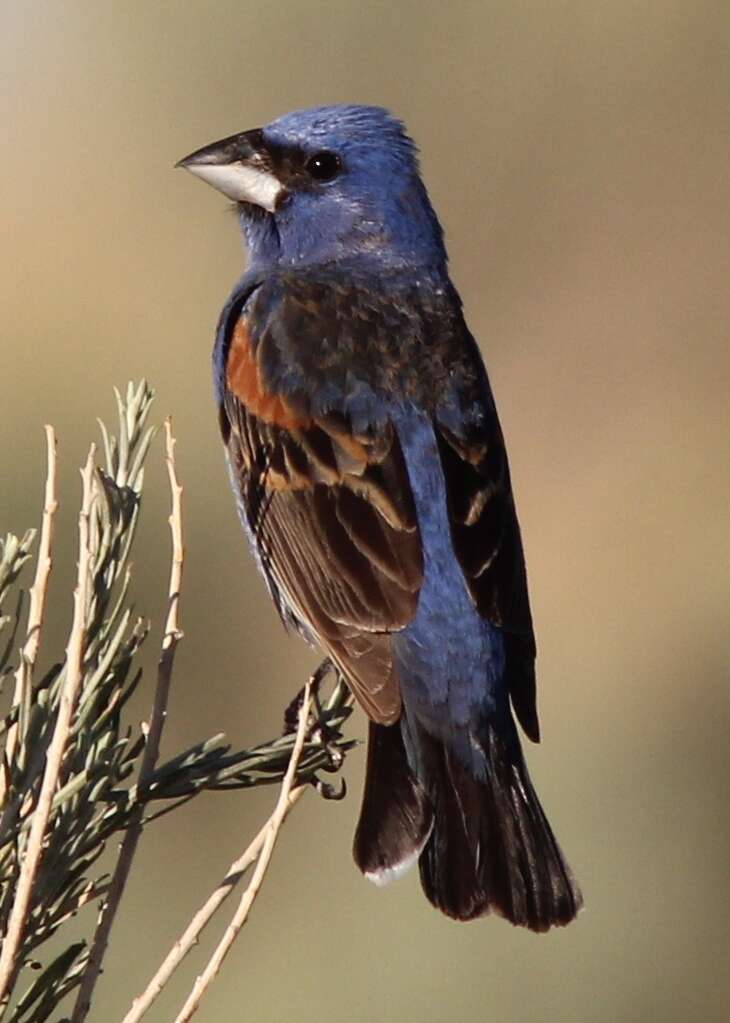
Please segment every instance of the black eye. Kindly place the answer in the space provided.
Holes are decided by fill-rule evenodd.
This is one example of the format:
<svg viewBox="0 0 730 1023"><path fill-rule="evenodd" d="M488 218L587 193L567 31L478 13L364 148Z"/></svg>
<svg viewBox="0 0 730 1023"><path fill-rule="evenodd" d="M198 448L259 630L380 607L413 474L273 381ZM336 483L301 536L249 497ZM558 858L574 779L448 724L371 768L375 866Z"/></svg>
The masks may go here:
<svg viewBox="0 0 730 1023"><path fill-rule="evenodd" d="M308 174L314 179L321 182L327 182L332 180L337 176L341 169L341 162L338 156L334 153L326 151L322 151L314 154L307 160L305 167Z"/></svg>

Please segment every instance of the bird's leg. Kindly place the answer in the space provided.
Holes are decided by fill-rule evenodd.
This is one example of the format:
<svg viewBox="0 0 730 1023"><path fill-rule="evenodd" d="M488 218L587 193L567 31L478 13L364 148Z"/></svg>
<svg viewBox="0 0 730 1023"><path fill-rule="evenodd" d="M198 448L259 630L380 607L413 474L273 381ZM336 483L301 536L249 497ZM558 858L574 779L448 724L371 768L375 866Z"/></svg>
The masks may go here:
<svg viewBox="0 0 730 1023"><path fill-rule="evenodd" d="M330 659L326 657L309 679L311 697L314 707L314 721L307 733L307 739L319 743L325 751L329 762L322 770L334 772L341 767L344 756L336 744L337 735L326 723L320 699L320 687L325 678L335 668ZM291 734L296 730L298 719L304 696L304 686L286 709L284 716L284 735ZM346 794L346 784L342 778L338 788L314 776L312 784L324 799L341 800Z"/></svg>
<svg viewBox="0 0 730 1023"><path fill-rule="evenodd" d="M321 706L319 702L319 690L324 679L333 668L332 663L329 658L325 658L311 676L309 680L310 692L314 705L316 720L320 723L321 715ZM287 707L284 713L284 729L282 734L287 735L297 731L299 713L304 699L305 687L302 687L295 697Z"/></svg>
<svg viewBox="0 0 730 1023"><path fill-rule="evenodd" d="M328 764L323 767L323 771L336 772L341 767L344 760L344 754L336 745L337 733L327 725L319 699L318 687L313 693L313 700L315 707L315 723L312 729L311 737L320 743L328 758ZM330 800L342 800L346 794L346 781L342 777L337 787L315 776L312 781L313 786L323 798ZM329 661L328 669L333 667Z"/></svg>

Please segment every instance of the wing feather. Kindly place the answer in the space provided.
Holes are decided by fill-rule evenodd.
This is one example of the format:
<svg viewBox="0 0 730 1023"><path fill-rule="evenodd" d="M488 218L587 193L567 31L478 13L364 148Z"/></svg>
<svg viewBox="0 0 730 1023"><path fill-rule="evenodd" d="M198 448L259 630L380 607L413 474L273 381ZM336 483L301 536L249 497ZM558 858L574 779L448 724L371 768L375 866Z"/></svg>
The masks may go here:
<svg viewBox="0 0 730 1023"><path fill-rule="evenodd" d="M387 421L365 435L356 435L346 414L333 412L317 417L297 416L282 398L262 394L261 374L251 364L250 351L241 355L240 348L248 341L240 320L234 335L235 367L223 396L224 434L231 471L262 566L277 604L309 635L314 634L342 669L368 714L380 723L393 723L400 713L400 693L391 658L389 634L405 627L414 616L423 573L422 553L409 481L396 433Z"/></svg>
<svg viewBox="0 0 730 1023"><path fill-rule="evenodd" d="M524 555L512 491L506 451L496 412L492 403L482 406L482 413L474 430L460 436L441 423L436 424L440 456L446 484L453 545L471 595L480 613L503 632L508 687L515 712L527 735L535 741L539 741L539 726L536 707L535 659L536 651L528 595Z"/></svg>

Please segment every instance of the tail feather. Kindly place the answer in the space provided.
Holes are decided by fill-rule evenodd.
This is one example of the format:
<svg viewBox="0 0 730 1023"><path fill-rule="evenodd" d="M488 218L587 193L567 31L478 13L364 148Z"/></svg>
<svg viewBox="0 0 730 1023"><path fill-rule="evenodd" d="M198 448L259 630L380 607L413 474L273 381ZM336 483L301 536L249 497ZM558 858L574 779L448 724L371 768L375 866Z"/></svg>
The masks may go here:
<svg viewBox="0 0 730 1023"><path fill-rule="evenodd" d="M447 754L443 744L439 749L440 760L433 763L434 771L428 780L434 815L434 828L419 862L422 886L429 900L446 914L457 919L466 920L482 915L485 898L480 872L480 852L479 823L483 813L482 794L464 768Z"/></svg>
<svg viewBox="0 0 730 1023"><path fill-rule="evenodd" d="M356 864L368 878L379 884L384 884L402 874L416 861L428 839L432 826L432 812L424 790L414 776L409 766L399 725L386 726L371 722L369 728L367 771L360 818L354 841L353 853Z"/></svg>
<svg viewBox="0 0 730 1023"><path fill-rule="evenodd" d="M421 733L419 744L427 780L426 787L433 804L435 825L420 860L421 881L426 895L433 904L451 917L465 921L494 911L517 925L540 931L571 922L582 904L581 894L560 849L533 788L517 740L506 743L490 725L482 744L486 760L485 777L477 778L439 740Z"/></svg>
<svg viewBox="0 0 730 1023"><path fill-rule="evenodd" d="M467 766L448 746L421 727L408 722L408 748L417 771L410 767L401 727L370 724L367 771L361 814L354 842L354 860L367 877L381 885L403 874L418 859L423 890L433 905L452 918L466 921L494 912L517 925L540 931L571 922L582 905L582 896L561 851L531 783L515 731L506 740L489 724L477 743L484 755L484 769L477 778L473 764Z"/></svg>

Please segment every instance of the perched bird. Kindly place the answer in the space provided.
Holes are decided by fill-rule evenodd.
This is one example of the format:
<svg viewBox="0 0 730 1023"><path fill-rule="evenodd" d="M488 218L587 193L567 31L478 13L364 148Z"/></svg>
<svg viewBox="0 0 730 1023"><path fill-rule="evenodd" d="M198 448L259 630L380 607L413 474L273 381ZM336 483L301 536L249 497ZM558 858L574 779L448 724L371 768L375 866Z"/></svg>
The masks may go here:
<svg viewBox="0 0 730 1023"><path fill-rule="evenodd" d="M582 898L529 779L512 711L529 738L538 742L533 635L523 555L504 442L486 372L449 275L442 231L421 179L415 147L401 123L381 108L342 104L289 113L262 129L243 132L196 151L179 164L236 202L250 261L219 318L213 361L220 425L240 516L282 621L322 648L339 669L370 719L366 783L353 852L358 867L378 885L397 877L418 860L423 889L431 903L453 918L467 920L492 912L539 932L574 919Z"/></svg>

